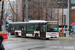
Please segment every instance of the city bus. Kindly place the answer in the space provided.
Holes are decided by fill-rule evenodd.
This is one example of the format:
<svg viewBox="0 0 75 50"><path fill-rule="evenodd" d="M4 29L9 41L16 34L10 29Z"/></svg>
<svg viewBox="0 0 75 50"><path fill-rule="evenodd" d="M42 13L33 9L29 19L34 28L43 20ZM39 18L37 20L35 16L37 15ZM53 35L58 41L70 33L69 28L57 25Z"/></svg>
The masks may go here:
<svg viewBox="0 0 75 50"><path fill-rule="evenodd" d="M57 22L53 21L55 22L51 21L43 21L35 22L37 21L33 22L34 21L30 22L14 22L9 24L9 29L10 31L8 32L14 33L15 36L28 37L42 38L48 38L46 39L51 38L55 38L59 37L58 32L58 26Z"/></svg>
<svg viewBox="0 0 75 50"><path fill-rule="evenodd" d="M47 29L46 34L46 38L58 38L59 37L58 26L58 22L56 21L47 21Z"/></svg>

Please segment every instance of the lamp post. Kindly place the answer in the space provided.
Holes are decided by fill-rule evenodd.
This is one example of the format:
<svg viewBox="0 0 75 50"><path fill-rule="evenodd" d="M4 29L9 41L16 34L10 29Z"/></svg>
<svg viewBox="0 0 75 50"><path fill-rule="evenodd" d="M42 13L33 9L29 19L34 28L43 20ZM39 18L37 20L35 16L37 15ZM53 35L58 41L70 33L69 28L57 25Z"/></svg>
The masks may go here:
<svg viewBox="0 0 75 50"><path fill-rule="evenodd" d="M28 0L26 0L26 22L28 22Z"/></svg>
<svg viewBox="0 0 75 50"><path fill-rule="evenodd" d="M68 0L68 28L69 30L69 26L71 25L71 0Z"/></svg>
<svg viewBox="0 0 75 50"><path fill-rule="evenodd" d="M1 22L0 31L2 31L3 20L3 16L4 8L3 10L4 6L4 0L2 0L2 5L1 16Z"/></svg>
<svg viewBox="0 0 75 50"><path fill-rule="evenodd" d="M69 33L70 25L71 24L70 21L71 17L70 19L71 14L70 11L71 0L68 0L68 16L67 21L68 19L67 23L68 21L68 26L67 37L69 37Z"/></svg>

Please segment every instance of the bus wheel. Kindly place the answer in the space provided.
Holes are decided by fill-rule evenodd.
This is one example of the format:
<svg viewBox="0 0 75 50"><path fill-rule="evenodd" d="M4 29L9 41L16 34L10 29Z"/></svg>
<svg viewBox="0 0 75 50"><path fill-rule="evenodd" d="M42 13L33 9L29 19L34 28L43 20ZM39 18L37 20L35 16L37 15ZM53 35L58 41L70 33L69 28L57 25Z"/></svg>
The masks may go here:
<svg viewBox="0 0 75 50"><path fill-rule="evenodd" d="M18 32L16 32L15 36L18 37Z"/></svg>
<svg viewBox="0 0 75 50"><path fill-rule="evenodd" d="M38 38L38 34L35 34L35 38Z"/></svg>
<svg viewBox="0 0 75 50"><path fill-rule="evenodd" d="M11 33L11 35L14 35L14 33Z"/></svg>
<svg viewBox="0 0 75 50"><path fill-rule="evenodd" d="M24 37L26 38L26 33Z"/></svg>
<svg viewBox="0 0 75 50"><path fill-rule="evenodd" d="M49 40L49 38L46 38L46 40Z"/></svg>

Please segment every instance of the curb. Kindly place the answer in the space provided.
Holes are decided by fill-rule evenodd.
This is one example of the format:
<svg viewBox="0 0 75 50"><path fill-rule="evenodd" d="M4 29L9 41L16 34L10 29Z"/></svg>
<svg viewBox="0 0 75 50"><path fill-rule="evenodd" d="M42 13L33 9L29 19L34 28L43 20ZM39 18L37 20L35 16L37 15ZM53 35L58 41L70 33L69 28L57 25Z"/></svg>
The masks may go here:
<svg viewBox="0 0 75 50"><path fill-rule="evenodd" d="M71 37L59 37L56 39L74 39Z"/></svg>

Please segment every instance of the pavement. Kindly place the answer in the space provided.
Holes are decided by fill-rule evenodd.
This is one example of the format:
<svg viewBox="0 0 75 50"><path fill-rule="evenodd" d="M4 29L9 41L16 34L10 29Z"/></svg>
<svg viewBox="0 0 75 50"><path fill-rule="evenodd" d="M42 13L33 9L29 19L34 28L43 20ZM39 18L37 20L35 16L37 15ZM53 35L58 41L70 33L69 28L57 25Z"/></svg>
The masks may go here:
<svg viewBox="0 0 75 50"><path fill-rule="evenodd" d="M59 38L55 38L58 39L73 39L73 37L57 37Z"/></svg>
<svg viewBox="0 0 75 50"><path fill-rule="evenodd" d="M30 38L26 38L16 37L11 35L7 37L9 38L4 40L6 41L3 42L3 44L5 48L5 50L75 50L75 38L74 40L75 36L64 37L54 38L50 38L53 40L46 40L40 39Z"/></svg>
<svg viewBox="0 0 75 50"><path fill-rule="evenodd" d="M30 39L34 40L38 40L40 39L30 38L24 38L12 36L8 36L8 39L4 39L4 41L11 41L9 40L13 41L22 40L26 40ZM60 40L64 39L63 40L65 39L67 40L71 39L69 40L74 39L75 36L70 36L68 37L62 37L54 38L49 38L51 39ZM11 37L11 38L10 39L10 37Z"/></svg>

